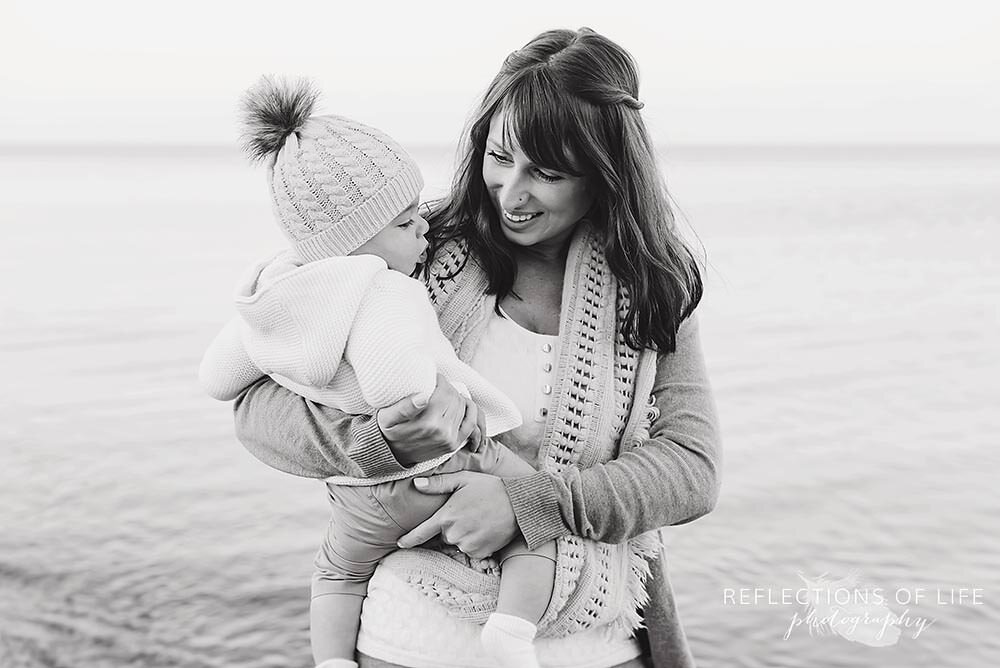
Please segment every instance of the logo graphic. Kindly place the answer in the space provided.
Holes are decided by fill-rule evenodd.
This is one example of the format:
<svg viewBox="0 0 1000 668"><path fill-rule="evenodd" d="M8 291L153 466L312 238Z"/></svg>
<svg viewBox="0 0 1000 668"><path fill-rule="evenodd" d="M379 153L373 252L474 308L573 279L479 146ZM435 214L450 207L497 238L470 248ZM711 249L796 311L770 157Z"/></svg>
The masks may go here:
<svg viewBox="0 0 1000 668"><path fill-rule="evenodd" d="M835 634L849 641L875 647L893 646L898 642L902 633L901 626L910 626L913 622L906 619L907 611L899 615L889 608L882 589L861 584L856 570L839 579L828 578L826 572L812 579L800 573L796 573L805 585L805 600L803 614L796 612L785 635L786 640L794 628L805 625L811 635L822 635ZM933 622L921 619L920 631Z"/></svg>

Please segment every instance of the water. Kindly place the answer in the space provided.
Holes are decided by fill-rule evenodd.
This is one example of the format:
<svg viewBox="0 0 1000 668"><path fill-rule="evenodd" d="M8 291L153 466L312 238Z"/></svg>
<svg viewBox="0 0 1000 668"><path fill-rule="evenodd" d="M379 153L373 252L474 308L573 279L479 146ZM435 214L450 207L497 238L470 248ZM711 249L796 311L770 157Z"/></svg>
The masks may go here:
<svg viewBox="0 0 1000 668"><path fill-rule="evenodd" d="M996 302L1000 291L1000 150L679 149L663 159L673 195L708 252L707 295L700 310L704 345L721 415L726 449L723 496L714 514L669 532L671 574L685 625L701 666L982 666L999 664L1000 514L997 399L1000 369ZM3 242L0 252L0 361L6 374L0 411L0 666L308 667L307 610L311 558L327 519L320 485L281 474L255 461L234 439L229 409L202 396L194 377L202 349L228 314L230 289L246 264L280 246L259 172L243 165L235 150L5 152L0 160ZM877 649L799 628L782 638L798 605L734 605L725 590L799 588L798 574L843 576L853 569L886 592L983 588L982 604L945 606L926 600L910 612L936 621L918 637ZM449 149L417 150L433 194L445 186L450 166Z"/></svg>

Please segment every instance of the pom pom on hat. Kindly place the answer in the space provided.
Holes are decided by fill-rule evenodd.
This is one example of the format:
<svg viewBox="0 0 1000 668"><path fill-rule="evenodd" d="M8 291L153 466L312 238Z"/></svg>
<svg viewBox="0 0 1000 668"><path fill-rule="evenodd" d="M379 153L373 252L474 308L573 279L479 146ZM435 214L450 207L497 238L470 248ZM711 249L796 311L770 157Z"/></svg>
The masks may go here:
<svg viewBox="0 0 1000 668"><path fill-rule="evenodd" d="M382 131L345 117L330 115L312 116L318 94L308 80L263 77L242 97L243 147L253 162L266 161L268 183L277 222L302 260L311 261L350 254L383 229L418 198L424 183L419 168L402 147Z"/></svg>
<svg viewBox="0 0 1000 668"><path fill-rule="evenodd" d="M288 137L302 127L311 115L319 95L309 80L302 78L293 80L264 76L244 94L241 103L243 132L242 146L252 162L262 161L280 150Z"/></svg>

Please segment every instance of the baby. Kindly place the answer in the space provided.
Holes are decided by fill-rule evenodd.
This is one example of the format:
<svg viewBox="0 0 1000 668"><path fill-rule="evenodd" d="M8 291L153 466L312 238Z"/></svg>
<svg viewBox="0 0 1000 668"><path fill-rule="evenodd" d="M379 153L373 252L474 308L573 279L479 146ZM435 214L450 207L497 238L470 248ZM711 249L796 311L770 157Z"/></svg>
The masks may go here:
<svg viewBox="0 0 1000 668"><path fill-rule="evenodd" d="M484 436L496 435L520 425L522 418L512 401L458 358L439 326L423 284L408 276L425 260L427 223L417 212L423 181L417 165L395 141L378 130L343 117L311 115L317 96L307 82L288 83L265 78L245 95L246 148L252 160L266 161L268 182L277 220L293 247L255 266L237 289L237 315L213 341L202 362L199 376L207 392L217 399L230 400L265 374L306 399L352 414L369 414L411 395L417 405L434 391L438 372L475 402L485 418ZM333 515L316 561L311 604L311 640L315 662L322 668L357 667L354 660L362 604L370 579L380 559L396 549L396 540L431 516L448 497L422 494L413 488L413 476L469 469L503 477L523 477L536 471L498 442L486 437L477 453L462 449L383 478L334 477L326 480ZM532 641L554 585L555 543L531 551L519 537L498 554L502 572L497 609L483 628L482 645L501 667L537 667Z"/></svg>

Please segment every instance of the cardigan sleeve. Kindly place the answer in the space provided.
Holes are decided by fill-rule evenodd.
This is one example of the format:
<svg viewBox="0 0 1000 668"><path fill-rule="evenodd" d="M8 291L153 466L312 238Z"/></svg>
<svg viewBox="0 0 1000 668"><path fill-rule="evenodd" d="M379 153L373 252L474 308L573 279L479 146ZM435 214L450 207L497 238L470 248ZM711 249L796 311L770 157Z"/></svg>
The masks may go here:
<svg viewBox="0 0 1000 668"><path fill-rule="evenodd" d="M237 439L256 457L273 468L298 476L317 478L339 475L370 477L395 473L405 470L393 453L382 435L374 415L352 415L310 401L284 388L266 376L245 390L234 401L234 415Z"/></svg>
<svg viewBox="0 0 1000 668"><path fill-rule="evenodd" d="M603 542L618 543L653 529L689 522L711 511L718 498L720 482L721 446L715 406L707 376L701 348L696 317L692 315L679 328L675 353L658 355L656 377L652 393L659 415L650 427L650 437L639 446L611 461L582 470L572 467L560 474L541 471L527 477L504 481L519 526L529 546L533 547L558 536L571 534Z"/></svg>

